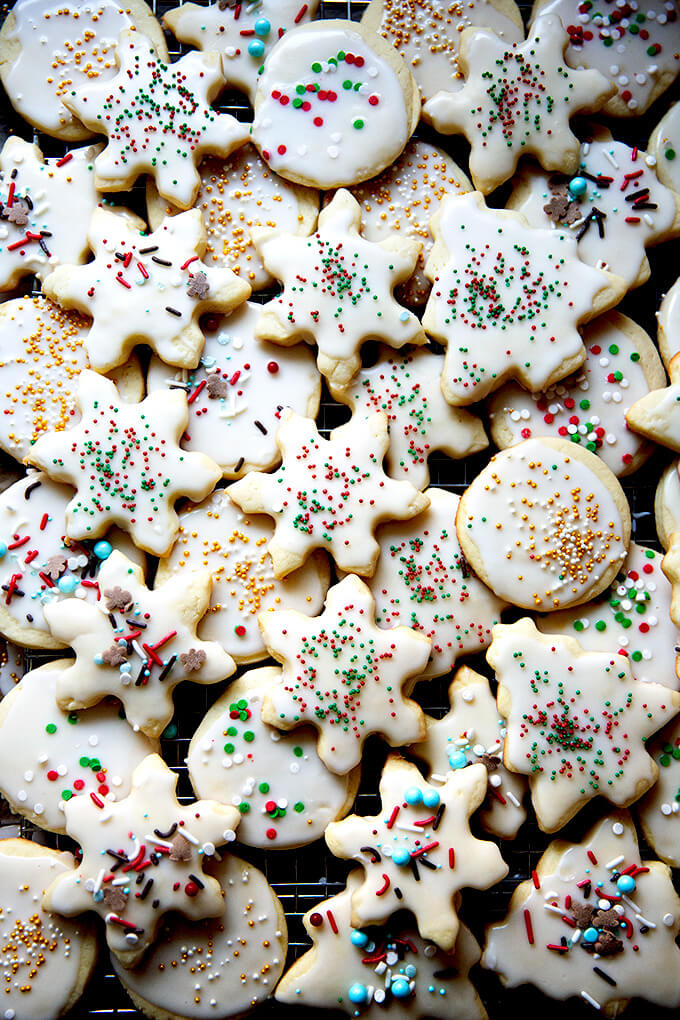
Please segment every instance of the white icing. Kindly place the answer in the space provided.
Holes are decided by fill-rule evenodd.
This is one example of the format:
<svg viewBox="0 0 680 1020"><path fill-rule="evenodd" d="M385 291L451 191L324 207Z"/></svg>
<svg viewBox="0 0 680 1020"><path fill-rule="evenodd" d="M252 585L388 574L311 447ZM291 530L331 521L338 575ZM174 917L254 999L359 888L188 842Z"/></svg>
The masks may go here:
<svg viewBox="0 0 680 1020"><path fill-rule="evenodd" d="M648 749L659 767L659 778L653 787L637 805L636 810L646 838L658 856L672 867L680 867L680 770L678 766L680 759L680 721L676 720L649 741Z"/></svg>
<svg viewBox="0 0 680 1020"><path fill-rule="evenodd" d="M680 194L680 103L676 102L671 107L659 123L652 137L650 148L656 159L656 171L660 179L668 186Z"/></svg>
<svg viewBox="0 0 680 1020"><path fill-rule="evenodd" d="M670 364L673 357L680 352L680 277L664 296L657 314L659 347L666 369L670 372Z"/></svg>
<svg viewBox="0 0 680 1020"><path fill-rule="evenodd" d="M663 473L659 481L655 495L655 516L657 533L662 546L665 550L669 546L672 533L680 530L680 476L678 472L679 460L674 460Z"/></svg>

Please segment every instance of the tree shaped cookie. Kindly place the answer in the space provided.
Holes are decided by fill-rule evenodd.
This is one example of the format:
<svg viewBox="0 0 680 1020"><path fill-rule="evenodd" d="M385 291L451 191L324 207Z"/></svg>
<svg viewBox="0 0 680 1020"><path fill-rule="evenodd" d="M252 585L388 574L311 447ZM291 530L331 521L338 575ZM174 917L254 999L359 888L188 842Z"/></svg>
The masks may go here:
<svg viewBox="0 0 680 1020"><path fill-rule="evenodd" d="M459 92L441 91L427 101L423 109L424 116L443 134L463 133L471 143L470 172L475 187L487 194L512 176L521 155L534 154L545 169L574 172L578 164L579 142L568 126L573 114L599 109L616 89L598 70L572 70L564 61L567 38L561 21L555 16L546 16L536 20L528 40L510 45L488 28L463 32L459 61L467 81Z"/></svg>
<svg viewBox="0 0 680 1020"><path fill-rule="evenodd" d="M680 901L673 886L670 869L656 860L641 860L634 826L627 812L615 812L596 823L580 844L557 840L548 845L530 879L516 887L506 919L489 927L481 966L497 972L506 989L530 982L551 998L566 999L576 995L607 1017L619 1016L631 998L645 998L656 1005L677 1008L680 1003L680 953L675 943L680 927Z"/></svg>
<svg viewBox="0 0 680 1020"><path fill-rule="evenodd" d="M408 626L432 640L431 654L424 675L437 677L449 671L460 656L482 651L490 643L492 630L506 605L476 576L462 552L454 524L460 498L458 494L433 486L424 493L431 501L429 508L411 521L385 524L377 532L380 554L375 573L368 583L376 602L376 620L381 627Z"/></svg>
<svg viewBox="0 0 680 1020"><path fill-rule="evenodd" d="M331 823L326 831L326 842L335 856L360 862L364 870L364 878L352 895L351 924L355 926L384 922L394 911L404 908L414 913L420 935L449 952L455 948L459 927L455 894L465 886L485 890L506 876L508 868L494 843L477 839L469 830L469 817L482 803L486 791L487 769L481 764L450 773L443 785L434 786L424 780L416 766L397 755L390 754L380 780L381 813L367 817L352 815L343 821Z"/></svg>
<svg viewBox="0 0 680 1020"><path fill-rule="evenodd" d="M67 917L94 910L106 923L107 945L124 967L133 967L153 942L163 914L173 910L195 920L222 915L223 895L219 882L204 872L203 861L214 855L217 846L234 840L239 818L238 809L207 800L180 805L176 796L177 777L157 755L149 755L134 770L130 795L114 804L106 803L96 796L72 798L65 807L66 831L82 848L83 856L78 868L53 882L43 897L43 906Z"/></svg>
<svg viewBox="0 0 680 1020"><path fill-rule="evenodd" d="M634 403L627 412L626 419L629 427L638 433L653 441L680 453L680 354L675 354L668 366L670 383L667 387L654 390Z"/></svg>
<svg viewBox="0 0 680 1020"><path fill-rule="evenodd" d="M114 382L87 369L81 373L77 401L83 419L69 431L42 435L27 457L55 480L71 483L77 490L67 510L67 533L70 538L81 539L98 537L114 522L131 534L136 545L156 555L168 553L179 525L173 502L181 495L197 500L204 498L223 474L218 466L203 454L182 451L177 444L188 422L187 397L182 391L156 392L135 405L121 400Z"/></svg>
<svg viewBox="0 0 680 1020"><path fill-rule="evenodd" d="M480 959L480 950L470 930L461 924L453 955L446 953L396 918L381 927L354 928L351 923L351 900L361 884L360 870L350 872L345 890L312 908L302 919L313 946L290 967L279 983L275 995L279 1002L322 1010L339 1009L353 1017L376 1020L389 1016L390 1020L406 1020L425 1016L445 1020L486 1020L486 1012L469 977L470 968ZM389 958L390 966L381 966Z"/></svg>
<svg viewBox="0 0 680 1020"><path fill-rule="evenodd" d="M449 773L480 762L486 767L488 774L487 798L480 812L480 820L486 830L503 838L514 838L527 815L522 803L527 787L525 779L507 770L503 764L503 748L505 736L505 723L500 717L487 678L464 666L457 670L449 687L450 710L440 720L427 716L427 737L411 747L410 752L428 765L429 781L433 786L446 781Z"/></svg>
<svg viewBox="0 0 680 1020"><path fill-rule="evenodd" d="M277 438L282 458L282 466L274 474L252 473L230 485L229 495L246 512L266 512L275 519L275 533L268 546L276 578L284 576L301 565L313 549L325 548L342 570L367 575L374 572L380 549L372 533L379 521L411 518L429 506L429 498L415 489L410 482L392 480L383 473L382 462L388 446L387 418L383 411L365 419L354 417L331 432L329 440L321 436L313 420L299 416L287 409L282 412Z"/></svg>
<svg viewBox="0 0 680 1020"><path fill-rule="evenodd" d="M393 747L421 739L425 734L425 720L420 707L403 694L413 686L409 682L423 670L429 654L430 640L402 626L381 631L373 622L375 615L374 601L367 586L356 575L349 575L328 591L324 610L319 617L311 618L293 610L266 610L259 615L259 622L267 649L284 666L280 683L266 693L262 709L262 719L271 725L288 730L308 723L319 730L318 755L328 768L339 775L346 774L361 761L364 740L372 733L380 733Z"/></svg>
<svg viewBox="0 0 680 1020"><path fill-rule="evenodd" d="M387 468L393 478L408 480L417 488L424 489L430 483L428 456L437 449L458 460L485 449L488 443L481 420L464 410L453 407L444 399L440 383L443 367L444 357L425 349L397 355L383 347L375 364L360 370L347 386L340 388L331 385L331 392L336 399L349 405L354 415L369 417L377 411L387 412L390 442L386 457Z"/></svg>
<svg viewBox="0 0 680 1020"><path fill-rule="evenodd" d="M593 797L602 796L618 806L627 806L639 797L657 780L658 768L645 749L645 740L680 710L680 694L654 682L643 684L634 679L627 657L603 652L584 652L574 638L541 634L527 617L512 625L497 625L487 657L499 680L497 699L499 712L508 721L503 760L507 768L529 776L532 799L540 827L547 832L557 831Z"/></svg>
<svg viewBox="0 0 680 1020"><path fill-rule="evenodd" d="M95 181L98 188L107 191L126 191L142 172L154 176L159 193L178 207L188 209L193 203L200 184L197 166L203 154L226 156L248 140L248 129L230 115L216 112L210 105L225 84L219 54L190 52L172 65L160 58L150 38L125 29L120 35L115 54L120 71L113 79L89 84L64 96L64 103L91 131L107 134L108 144L95 161Z"/></svg>
<svg viewBox="0 0 680 1020"><path fill-rule="evenodd" d="M209 571L175 575L151 592L146 586L142 570L121 553L114 551L101 568L98 581L101 598L96 604L76 600L56 601L45 608L45 616L54 636L74 649L76 662L62 671L57 683L57 703L66 711L90 707L112 693L122 701L130 724L151 736L159 736L173 717L172 691L183 679L207 685L222 680L235 671L234 662L218 643L201 641L196 637L196 627L208 608L212 583Z"/></svg>
<svg viewBox="0 0 680 1020"><path fill-rule="evenodd" d="M408 343L425 344L426 338L417 318L394 299L393 292L396 285L408 279L414 271L420 249L419 241L394 235L374 244L360 235L361 208L349 192L342 188L319 216L318 229L310 238L263 228L254 228L251 236L267 270L284 285L283 293L264 307L255 335L286 346L303 341L317 344L319 370L336 386L345 386L361 366L359 351L364 340L378 338L398 349Z"/></svg>
<svg viewBox="0 0 680 1020"><path fill-rule="evenodd" d="M250 286L227 269L211 268L200 261L205 249L205 229L199 210L192 210L182 215L164 218L154 232L146 235L143 221L130 215L118 215L106 209L97 209L91 218L88 237L95 256L92 262L83 267L61 266L47 277L43 286L44 293L65 308L74 308L94 319L86 343L91 366L102 373L125 362L134 345L144 341L168 364L188 368L197 367L205 338L198 325L199 316L208 311L231 311L250 296Z"/></svg>
<svg viewBox="0 0 680 1020"><path fill-rule="evenodd" d="M88 227L91 216L101 198L94 182L94 159L101 146L90 146L72 150L60 158L45 159L39 147L16 137L9 137L0 152L0 290L11 290L22 278L35 274L42 280L56 265L85 262L88 251Z"/></svg>
<svg viewBox="0 0 680 1020"><path fill-rule="evenodd" d="M617 277L586 265L579 259L576 240L563 232L531 228L520 214L487 208L479 192L445 198L430 224L436 241L425 269L434 286L422 318L426 333L447 346L441 389L449 402L456 405L473 403L499 387L507 378L514 378L532 392L544 389L573 372L584 360L585 352L577 326L609 308L623 295L624 283Z"/></svg>

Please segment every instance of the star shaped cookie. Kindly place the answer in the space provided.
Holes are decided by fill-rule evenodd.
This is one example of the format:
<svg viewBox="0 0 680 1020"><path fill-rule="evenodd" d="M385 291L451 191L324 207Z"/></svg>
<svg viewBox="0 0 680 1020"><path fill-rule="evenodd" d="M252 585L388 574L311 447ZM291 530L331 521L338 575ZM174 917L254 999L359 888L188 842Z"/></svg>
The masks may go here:
<svg viewBox="0 0 680 1020"><path fill-rule="evenodd" d="M133 772L130 795L114 803L105 802L96 796L72 798L64 807L66 833L82 846L83 857L77 868L53 882L43 897L43 907L68 917L93 910L105 921L107 945L124 967L133 967L153 942L163 914L174 910L195 921L221 915L224 908L222 890L218 881L203 872L203 861L214 855L217 846L234 840L239 818L238 809L207 800L180 805L176 797L177 774L171 771L157 754L146 757Z"/></svg>
<svg viewBox="0 0 680 1020"><path fill-rule="evenodd" d="M285 730L309 723L319 731L317 750L320 758L331 771L343 775L361 762L363 741L372 733L380 733L393 747L421 739L425 733L425 720L420 707L402 693L413 687L409 682L423 670L429 656L430 640L403 626L382 630L374 626L375 608L371 592L357 576L349 575L328 591L324 610L319 617L311 618L293 610L271 609L261 612L258 620L268 652L284 666L280 682L265 694L262 710L263 721Z"/></svg>
<svg viewBox="0 0 680 1020"><path fill-rule="evenodd" d="M282 577L301 566L313 549L325 548L342 570L369 576L374 572L380 550L373 533L379 521L411 518L429 506L429 497L419 492L409 482L390 480L381 467L388 445L387 418L384 412L377 412L368 418L354 417L331 432L328 440L320 435L314 421L284 409L276 438L282 457L282 466L272 474L253 472L229 486L229 496L246 512L265 512L275 519L275 531L268 547L276 577Z"/></svg>
<svg viewBox="0 0 680 1020"><path fill-rule="evenodd" d="M57 704L66 711L90 707L109 694L122 700L130 725L151 736L159 736L171 720L173 711L172 691L183 679L207 685L222 680L234 673L235 663L219 643L198 640L196 628L209 607L212 579L209 571L197 571L173 576L152 591L146 587L142 570L121 553L115 550L102 566L98 579L100 599L94 603L77 600L55 600L43 611L53 636L74 649L76 662L61 672L57 684Z"/></svg>
<svg viewBox="0 0 680 1020"><path fill-rule="evenodd" d="M379 242L368 241L360 233L361 207L347 190L341 188L319 216L317 231L308 238L264 228L253 228L251 236L266 269L283 284L283 293L264 307L255 332L258 338L289 346L301 341L317 344L319 369L334 386L346 386L360 367L360 347L367 339L380 339L394 348L426 342L426 336L417 318L395 300L393 292L396 285L407 280L414 271L421 246L419 241L394 234Z"/></svg>
<svg viewBox="0 0 680 1020"><path fill-rule="evenodd" d="M326 841L334 856L359 862L364 870L364 878L352 896L351 923L355 926L385 922L393 912L403 908L414 914L421 937L432 941L448 953L455 948L459 927L455 894L464 887L487 889L506 876L508 868L494 843L477 839L469 830L469 818L482 802L486 791L487 770L481 763L449 774L444 785L434 786L424 780L416 766L397 755L390 754L380 780L381 813L367 817L355 815L329 825L326 831Z"/></svg>
<svg viewBox="0 0 680 1020"><path fill-rule="evenodd" d="M160 57L150 39L142 34L126 30L121 32L116 50L118 74L110 80L96 81L63 96L64 103L91 131L107 134L108 144L95 161L95 183L103 191L126 191L143 172L153 175L160 194L179 208L190 209L200 184L197 166L203 156L213 154L225 157L248 140L248 129L230 115L216 112L210 105L225 84L219 54L190 52L171 65Z"/></svg>
<svg viewBox="0 0 680 1020"><path fill-rule="evenodd" d="M70 483L77 490L66 511L67 537L81 540L100 536L113 522L128 532L137 546L158 556L167 554L174 540L179 525L173 502L181 495L198 501L208 494L223 474L218 466L203 454L182 451L178 444L188 422L187 397L182 391L156 392L137 404L128 404L122 400L114 383L91 370L81 372L76 402L83 419L67 432L47 433L38 439L26 458L55 480Z"/></svg>
<svg viewBox="0 0 680 1020"><path fill-rule="evenodd" d="M568 37L559 18L553 15L537 18L528 40L510 45L488 28L463 32L459 62L467 81L458 92L441 91L428 100L423 109L424 116L442 134L463 133L471 144L470 173L475 186L486 195L512 176L521 155L534 154L545 169L570 173L576 171L580 144L568 125L570 118L577 113L598 110L613 94L616 88L597 70L571 69L564 60Z"/></svg>
<svg viewBox="0 0 680 1020"><path fill-rule="evenodd" d="M43 285L43 292L63 307L77 310L94 319L86 343L90 363L98 372L105 372L125 362L135 344L144 341L168 364L190 369L198 365L205 340L197 320L203 313L211 311L229 312L250 297L250 286L227 269L209 267L199 260L205 251L206 234L200 210L192 210L181 215L165 217L155 231L147 235L143 221L132 215L122 215L100 208L92 215L88 235L95 259L84 267L61 266L47 277Z"/></svg>
<svg viewBox="0 0 680 1020"><path fill-rule="evenodd" d="M624 294L625 284L619 277L591 267L579 260L576 238L556 230L531 228L519 213L487 208L479 192L445 198L431 222L435 243L424 271L434 284L422 321L427 334L447 346L441 389L447 401L453 405L473 404L513 377L532 392L544 389L577 369L585 359L585 349L577 327L609 308Z"/></svg>
<svg viewBox="0 0 680 1020"><path fill-rule="evenodd" d="M553 832L564 826L592 797L602 796L619 807L627 806L642 795L657 780L658 768L645 749L645 740L680 711L680 694L659 684L635 681L627 657L607 652L584 652L574 638L541 634L527 617L513 625L496 625L486 659L495 671L499 682L497 701L500 715L508 721L503 760L507 768L529 776L532 800L542 831Z"/></svg>

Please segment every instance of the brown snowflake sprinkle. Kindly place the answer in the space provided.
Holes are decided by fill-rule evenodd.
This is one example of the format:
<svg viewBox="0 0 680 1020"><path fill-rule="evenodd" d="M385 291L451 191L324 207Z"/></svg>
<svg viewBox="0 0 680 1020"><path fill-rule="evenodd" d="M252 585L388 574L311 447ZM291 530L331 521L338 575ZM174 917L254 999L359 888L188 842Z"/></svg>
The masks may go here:
<svg viewBox="0 0 680 1020"><path fill-rule="evenodd" d="M117 913L125 908L127 900L127 895L120 886L114 887L110 886L103 889L103 899L105 904L113 911Z"/></svg>
<svg viewBox="0 0 680 1020"><path fill-rule="evenodd" d="M15 202L9 209L5 207L5 218L10 222L19 226L25 226L28 222L28 211L26 205L22 202Z"/></svg>
<svg viewBox="0 0 680 1020"><path fill-rule="evenodd" d="M191 276L187 292L189 296L194 296L201 300L205 298L208 292L209 288L208 278L204 272L200 271Z"/></svg>
<svg viewBox="0 0 680 1020"><path fill-rule="evenodd" d="M106 599L106 606L109 611L113 611L118 610L124 613L128 612L133 608L134 602L129 591L123 589L116 585L114 588L104 592Z"/></svg>
<svg viewBox="0 0 680 1020"><path fill-rule="evenodd" d="M207 388L209 398L215 399L227 397L227 386L226 381L220 374L211 374L207 380Z"/></svg>
<svg viewBox="0 0 680 1020"><path fill-rule="evenodd" d="M496 771L500 765L501 759L497 756L484 753L480 757L479 761L487 768L488 773L492 773Z"/></svg>
<svg viewBox="0 0 680 1020"><path fill-rule="evenodd" d="M53 580L57 580L66 568L67 562L65 557L61 555L55 555L48 558L44 570L45 574Z"/></svg>
<svg viewBox="0 0 680 1020"><path fill-rule="evenodd" d="M114 644L101 654L102 661L106 664L113 667L118 666L127 661L126 649L124 644Z"/></svg>
<svg viewBox="0 0 680 1020"><path fill-rule="evenodd" d="M190 673L200 671L206 660L206 655L205 651L192 648L188 652L180 654L179 659L185 673Z"/></svg>

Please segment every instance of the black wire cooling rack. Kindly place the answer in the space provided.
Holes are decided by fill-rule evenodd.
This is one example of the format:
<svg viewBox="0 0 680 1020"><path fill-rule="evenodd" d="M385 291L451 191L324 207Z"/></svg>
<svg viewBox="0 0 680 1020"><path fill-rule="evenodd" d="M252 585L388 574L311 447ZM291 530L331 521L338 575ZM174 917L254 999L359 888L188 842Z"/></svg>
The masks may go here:
<svg viewBox="0 0 680 1020"><path fill-rule="evenodd" d="M300 849L259 851L236 844L235 852L262 870L281 901L288 921L289 947L287 966L310 946L300 919L311 907L343 889L350 864L331 857L322 839ZM488 892L465 891L461 915L481 942L486 925L504 917L514 887L528 876L550 841L530 816L515 841L499 841L510 870L507 878ZM181 685L175 692L175 717L161 743L166 762L179 774L180 801L193 799L185 762L190 739L210 706L227 687L228 683L213 686ZM549 1010L557 1020L579 1020L593 1015L593 1008L574 998L565 1004L550 1000L530 986L505 991L495 976L476 966L471 974L492 1020L520 1011L525 1015L540 1015ZM680 273L680 240L648 251L652 270L649 282L626 297L619 308L656 337L655 313L661 298ZM639 472L622 482L632 508L633 539L659 550L652 508L656 484L671 455L659 448ZM141 1018L113 973L106 951L102 951L98 968L84 996L70 1016ZM458 463L435 453L430 459L431 483L461 494L486 463L493 449ZM370 738L365 747L362 780L354 811L369 815L379 810L378 781L388 748L376 738ZM680 99L680 80L654 106L644 118L610 124L616 138L644 148L653 127L672 102ZM15 114L0 88L0 143L11 133L37 142L47 156L64 154L66 145L33 130ZM414 696L428 713L440 718L448 709L448 676L418 685ZM321 0L317 17L361 19L368 0ZM467 171L468 146L458 138L442 138L422 124L415 135L444 149ZM605 804L595 801L559 834L576 842L605 810ZM314 1011L281 1005L270 999L252 1013L256 1020L312 1016ZM336 404L324 389L319 418L320 429L326 432L349 417L348 409ZM236 93L223 94L218 108L248 122L253 114L245 98ZM38 831L31 823L20 820L21 834L64 849L72 848L69 839ZM626 1014L632 1020L677 1016L674 1012L633 1001ZM145 217L144 188L138 183L124 201ZM41 652L26 652L27 669L56 657ZM158 18L178 2L147 0ZM168 34L170 58L176 59L187 50ZM508 186L496 192L488 204L503 206ZM483 656L471 658L470 665L489 675ZM253 300L266 301L272 293L255 294ZM531 5L519 3L526 21ZM13 4L0 5L2 19ZM643 856L654 856L642 840ZM4 466L13 471L17 465L7 459ZM370 357L370 344L363 354ZM210 0L197 0L207 6Z"/></svg>

